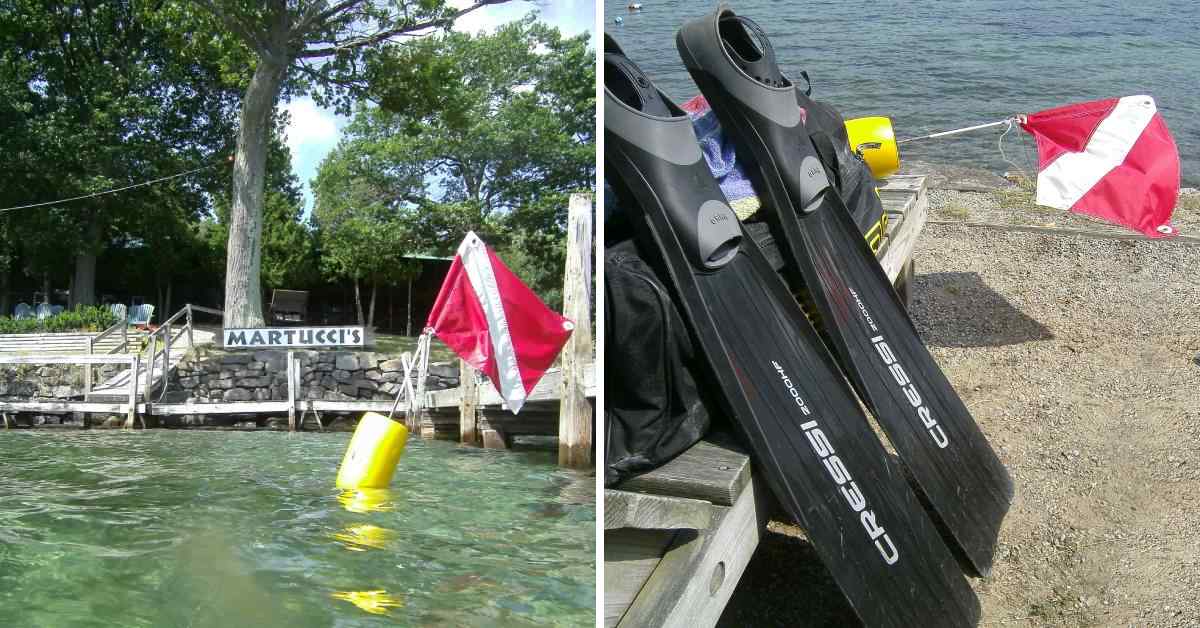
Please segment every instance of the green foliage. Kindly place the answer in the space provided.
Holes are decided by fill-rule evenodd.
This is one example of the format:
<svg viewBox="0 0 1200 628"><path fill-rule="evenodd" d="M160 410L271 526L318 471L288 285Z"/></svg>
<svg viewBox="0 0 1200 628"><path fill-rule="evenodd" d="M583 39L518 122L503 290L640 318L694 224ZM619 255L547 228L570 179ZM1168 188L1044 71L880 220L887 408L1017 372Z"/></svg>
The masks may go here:
<svg viewBox="0 0 1200 628"><path fill-rule="evenodd" d="M80 306L43 320L31 319L20 320L8 317L0 317L0 334L51 333L74 332L93 332L102 331L119 321L107 307L95 306Z"/></svg>
<svg viewBox="0 0 1200 628"><path fill-rule="evenodd" d="M347 236L335 241L329 215L365 214L374 217L356 230L386 229L405 234L406 251L450 255L467 230L474 230L500 252L513 269L552 305L560 302L568 193L592 188L594 179L595 71L586 36L568 38L530 17L485 34L452 33L422 39L406 46L381 49L367 58L371 93L381 106L360 105L340 144L321 165L314 186L317 224L322 235L322 255L344 257L346 261L323 264L328 272L341 273L371 255L345 249L370 245L377 252L380 243Z"/></svg>

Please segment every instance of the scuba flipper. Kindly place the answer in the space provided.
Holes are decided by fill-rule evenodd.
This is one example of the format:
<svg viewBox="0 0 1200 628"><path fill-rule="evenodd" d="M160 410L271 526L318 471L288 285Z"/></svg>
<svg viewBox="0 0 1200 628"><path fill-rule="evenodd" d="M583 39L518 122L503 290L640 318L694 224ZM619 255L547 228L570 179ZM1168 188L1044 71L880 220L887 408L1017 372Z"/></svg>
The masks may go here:
<svg viewBox="0 0 1200 628"><path fill-rule="evenodd" d="M784 256L791 286L810 298L834 353L867 406L872 410L928 504L970 569L980 575L989 573L1000 526L1013 498L1012 480L971 415L920 339L899 298L832 187L798 111L796 87L779 70L768 38L755 23L721 5L714 13L686 22L677 35L677 46L686 67L715 112L725 133L731 138L764 207L763 213Z"/></svg>
<svg viewBox="0 0 1200 628"><path fill-rule="evenodd" d="M606 34L604 60L606 177L634 228L639 248L646 261L657 265L695 341L712 393L749 447L755 468L790 516L805 528L813 547L860 618L870 626L973 626L980 616L977 599L933 523L872 430L850 386L780 278L742 228L706 164L687 114L662 94Z"/></svg>

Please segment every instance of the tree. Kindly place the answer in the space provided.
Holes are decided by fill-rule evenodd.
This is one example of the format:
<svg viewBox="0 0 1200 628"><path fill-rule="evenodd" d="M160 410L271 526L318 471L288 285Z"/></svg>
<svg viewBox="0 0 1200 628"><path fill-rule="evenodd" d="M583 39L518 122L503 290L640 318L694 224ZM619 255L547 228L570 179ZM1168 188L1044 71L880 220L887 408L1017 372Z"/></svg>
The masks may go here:
<svg viewBox="0 0 1200 628"><path fill-rule="evenodd" d="M591 188L594 181L595 69L586 36L563 38L557 30L539 23L531 16L499 28L492 34L450 33L381 52L370 60L371 94L381 106L360 105L342 140L321 165L314 186L318 217L324 212L388 211L410 231L411 252L450 254L466 231L473 230L499 250L511 249L517 272L551 303L559 300L568 193Z"/></svg>
<svg viewBox="0 0 1200 628"><path fill-rule="evenodd" d="M341 0L334 2L326 0L201 0L200 4L213 14L252 53L254 70L242 97L232 184L233 197L226 268L225 325L243 327L263 324L260 285L264 176L271 117L280 96L312 92L316 100L348 110L351 96L360 92L366 81L361 69L375 51L388 48L387 44L449 27L459 17L488 4L496 4L506 0L480 0L462 9L451 8L445 0Z"/></svg>
<svg viewBox="0 0 1200 628"><path fill-rule="evenodd" d="M236 75L227 71L238 52L206 38L191 39L189 32L206 30L207 14L199 14L186 4L74 1L14 0L0 12L0 66L20 75L23 85L12 93L20 107L15 126L17 138L37 138L18 153L9 183L23 194L24 202L85 194L198 167L219 165L232 130ZM72 265L71 304L94 303L98 255L115 239L123 238L130 230L160 220L171 221L158 210L167 204L192 220L207 209L206 194L212 171L175 183L61 205L35 208L12 215L12 229L30 273L41 275L48 289L51 276Z"/></svg>
<svg viewBox="0 0 1200 628"><path fill-rule="evenodd" d="M319 277L317 242L314 231L303 219L303 200L299 182L292 171L289 151L281 140L286 120L279 116L269 141L266 169L264 201L264 223L262 235L261 286L266 289L294 287L308 285ZM226 193L218 196L215 204L217 221L204 226L204 232L211 248L223 260L227 259L226 249L229 238L229 226L231 211L231 200ZM222 277L226 266L222 263L219 268L212 269L214 276Z"/></svg>

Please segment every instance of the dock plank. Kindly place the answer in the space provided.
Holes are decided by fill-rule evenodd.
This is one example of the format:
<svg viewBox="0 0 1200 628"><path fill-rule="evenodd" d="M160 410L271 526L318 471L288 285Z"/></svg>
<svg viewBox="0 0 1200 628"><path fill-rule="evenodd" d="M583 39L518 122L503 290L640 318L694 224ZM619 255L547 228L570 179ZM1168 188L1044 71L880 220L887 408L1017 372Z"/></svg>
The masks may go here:
<svg viewBox="0 0 1200 628"><path fill-rule="evenodd" d="M616 486L619 490L700 500L721 506L732 506L750 480L750 459L730 434L716 433L709 436L659 468L629 479Z"/></svg>

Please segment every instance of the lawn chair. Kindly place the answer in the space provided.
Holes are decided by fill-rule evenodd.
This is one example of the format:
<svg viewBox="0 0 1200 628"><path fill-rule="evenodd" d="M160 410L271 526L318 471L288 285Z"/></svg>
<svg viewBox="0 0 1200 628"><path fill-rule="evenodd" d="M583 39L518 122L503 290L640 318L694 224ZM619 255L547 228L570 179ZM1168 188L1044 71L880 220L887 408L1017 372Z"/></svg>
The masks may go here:
<svg viewBox="0 0 1200 628"><path fill-rule="evenodd" d="M154 310L154 306L149 304L141 304L143 305L133 306L129 311L129 317L128 322L130 326L139 327L144 327L148 328L152 319Z"/></svg>
<svg viewBox="0 0 1200 628"><path fill-rule="evenodd" d="M49 303L41 303L37 305L36 312L36 317L40 322L52 316L52 309Z"/></svg>
<svg viewBox="0 0 1200 628"><path fill-rule="evenodd" d="M128 310L126 305L121 303L108 304L108 308L111 314L119 320L126 321L128 320Z"/></svg>
<svg viewBox="0 0 1200 628"><path fill-rule="evenodd" d="M13 318L17 320L26 320L34 317L34 310L30 305L22 302L17 304L14 310Z"/></svg>
<svg viewBox="0 0 1200 628"><path fill-rule="evenodd" d="M272 299L269 309L269 320L273 323L304 323L307 318L307 309L308 291L283 290L277 289L273 290Z"/></svg>

